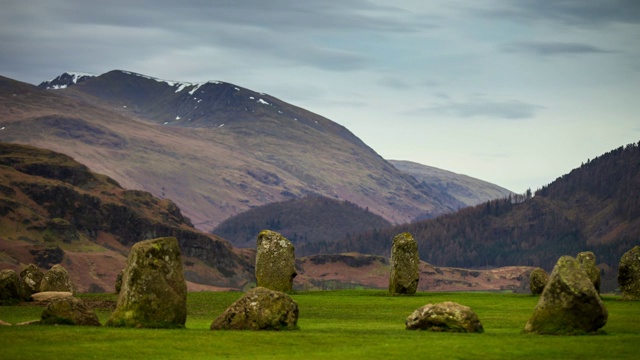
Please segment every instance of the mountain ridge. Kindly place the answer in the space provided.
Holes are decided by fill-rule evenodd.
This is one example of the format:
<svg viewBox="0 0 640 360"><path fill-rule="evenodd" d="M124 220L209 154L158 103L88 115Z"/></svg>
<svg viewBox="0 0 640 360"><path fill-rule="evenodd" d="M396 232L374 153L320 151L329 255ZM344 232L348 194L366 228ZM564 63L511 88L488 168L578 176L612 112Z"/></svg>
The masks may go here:
<svg viewBox="0 0 640 360"><path fill-rule="evenodd" d="M461 205L447 196L424 188L411 176L402 173L341 125L270 96L225 83L206 83L193 93L201 103L189 111L203 111L206 116L188 122L175 112L166 111L158 104L179 110L175 102L184 101L190 106L194 104L188 88L169 84L149 77L116 70L55 90L46 90L0 77L0 124L7 128L0 134L2 140L34 145L69 154L94 170L112 177L127 188L146 190L158 196L172 198L199 229L210 230L226 218L260 205L315 194L358 204L394 223L403 223L425 214L435 215L457 209ZM246 106L227 106L237 100ZM222 96L212 90L222 90Z"/></svg>

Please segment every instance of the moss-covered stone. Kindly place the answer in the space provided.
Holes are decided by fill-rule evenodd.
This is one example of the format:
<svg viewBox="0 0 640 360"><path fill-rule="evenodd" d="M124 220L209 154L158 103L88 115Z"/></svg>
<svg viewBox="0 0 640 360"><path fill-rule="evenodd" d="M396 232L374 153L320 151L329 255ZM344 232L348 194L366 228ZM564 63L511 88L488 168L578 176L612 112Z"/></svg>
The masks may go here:
<svg viewBox="0 0 640 360"><path fill-rule="evenodd" d="M392 295L415 294L418 286L419 278L419 257L417 243L410 233L405 232L394 236L390 259L391 269L389 283L389 293Z"/></svg>
<svg viewBox="0 0 640 360"><path fill-rule="evenodd" d="M73 293L75 293L73 284L66 269L60 264L56 264L51 267L44 275L40 284L40 291L67 291Z"/></svg>
<svg viewBox="0 0 640 360"><path fill-rule="evenodd" d="M0 271L0 300L22 300L26 299L25 291L23 289L19 278L15 271L11 269L5 269Z"/></svg>
<svg viewBox="0 0 640 360"><path fill-rule="evenodd" d="M122 286L122 280L124 273L124 269L123 268L118 274L116 278L115 285L115 293L118 294L120 293Z"/></svg>
<svg viewBox="0 0 640 360"><path fill-rule="evenodd" d="M408 316L405 322L406 329L411 330L425 330L439 332L458 332L479 333L483 332L483 327L476 313L469 307L452 302L445 302L436 304L428 304L416 310Z"/></svg>
<svg viewBox="0 0 640 360"><path fill-rule="evenodd" d="M640 300L640 246L635 246L635 247L626 252L621 258L619 265L618 276L618 283L624 300Z"/></svg>
<svg viewBox="0 0 640 360"><path fill-rule="evenodd" d="M295 267L295 249L291 242L280 234L276 232L268 230L264 230L257 236L257 246L255 274L258 287L264 287L272 290L284 292L291 292L293 288L293 280L297 274Z"/></svg>
<svg viewBox="0 0 640 360"><path fill-rule="evenodd" d="M596 256L593 252L589 251L583 251L576 256L576 260L578 260L578 262L593 284L593 286L599 294L600 292L600 270L596 264Z"/></svg>
<svg viewBox="0 0 640 360"><path fill-rule="evenodd" d="M106 324L107 326L122 327L155 328L169 328L184 327L186 320L186 283L184 277L180 250L177 239L173 237L168 237L143 241L136 244L132 247L122 279L122 286L118 299L117 306Z"/></svg>
<svg viewBox="0 0 640 360"><path fill-rule="evenodd" d="M531 271L530 276L530 283L529 285L531 293L535 295L541 295L549 279L549 275L541 268L536 268Z"/></svg>
<svg viewBox="0 0 640 360"><path fill-rule="evenodd" d="M299 312L297 303L289 296L282 292L276 291L261 287L257 287L249 291L242 297L225 310L226 311L213 321L210 327L211 330L292 330L297 329L297 323Z"/></svg>
<svg viewBox="0 0 640 360"><path fill-rule="evenodd" d="M20 277L25 293L29 296L40 291L41 284L44 274L35 264L30 264L20 272Z"/></svg>
<svg viewBox="0 0 640 360"><path fill-rule="evenodd" d="M585 334L595 332L607 323L608 313L592 282L582 268L577 260L569 256L561 256L554 268L531 317L524 328L524 332L542 334Z"/></svg>
<svg viewBox="0 0 640 360"><path fill-rule="evenodd" d="M47 307L46 307L41 316L41 324L50 325L71 325L94 326L99 326L101 325L97 316L94 311L87 306L82 300L74 297L66 297L52 301Z"/></svg>

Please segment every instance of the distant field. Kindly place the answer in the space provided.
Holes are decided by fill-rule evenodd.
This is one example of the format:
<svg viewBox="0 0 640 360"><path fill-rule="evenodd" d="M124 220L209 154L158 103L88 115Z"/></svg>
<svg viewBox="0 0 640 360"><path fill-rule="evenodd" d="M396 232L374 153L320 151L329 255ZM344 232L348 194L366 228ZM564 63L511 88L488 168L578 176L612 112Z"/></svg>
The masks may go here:
<svg viewBox="0 0 640 360"><path fill-rule="evenodd" d="M126 329L61 326L0 326L0 359L7 359L205 359L386 359L607 359L638 359L640 338L640 302L621 302L617 296L603 296L610 318L601 334L588 336L550 336L528 335L520 333L538 300L535 296L506 293L422 293L409 297L391 297L378 290L354 290L349 291L303 292L291 295L300 307L299 330L278 332L210 331L208 326L227 306L240 297L241 293L189 293L187 329L177 330ZM443 301L454 301L471 307L478 315L485 329L483 334L461 334L409 331L404 329L404 320L414 310L422 305ZM43 308L33 306L0 306L0 319L12 323L38 319ZM89 294L80 296L88 300L115 300L114 294ZM98 314L103 324L109 316L109 310L99 310Z"/></svg>

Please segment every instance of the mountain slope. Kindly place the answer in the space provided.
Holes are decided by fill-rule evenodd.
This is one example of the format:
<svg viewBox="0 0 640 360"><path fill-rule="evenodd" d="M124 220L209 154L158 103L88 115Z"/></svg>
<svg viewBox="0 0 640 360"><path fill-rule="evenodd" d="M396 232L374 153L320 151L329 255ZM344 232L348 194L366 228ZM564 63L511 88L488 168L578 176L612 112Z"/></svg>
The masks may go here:
<svg viewBox="0 0 640 360"><path fill-rule="evenodd" d="M394 223L402 223L425 214L432 216L454 210L464 205L449 196L431 192L412 177L402 173L383 159L345 128L327 119L264 94L257 93L231 84L216 82L193 84L170 82L124 71L112 71L57 90L46 90L0 77L0 114L1 140L44 147L70 155L93 170L110 176L128 189L142 189L160 197L172 199L199 229L209 230L227 218L256 206L315 194L354 203Z"/></svg>
<svg viewBox="0 0 640 360"><path fill-rule="evenodd" d="M236 246L254 248L259 231L266 229L277 231L289 239L298 248L296 252L297 256L308 255L297 246L301 244L324 243L344 237L350 233L358 233L368 230L385 228L391 226L389 222L374 214L351 203L317 196L308 196L304 198L269 204L249 210L225 220L211 232L226 239ZM311 253L310 246L306 246L307 252Z"/></svg>
<svg viewBox="0 0 640 360"><path fill-rule="evenodd" d="M594 251L604 278L604 288L612 291L616 286L615 278L619 260L623 253L639 243L640 231L640 144L630 144L607 153L585 164L537 191L534 197L527 199L513 198L496 200L461 210L454 214L447 214L434 219L356 235L348 239L328 245L325 251L338 253L353 251L384 255L389 253L392 237L396 234L405 231L411 232L418 242L421 259L438 266L475 267L520 265L539 266L550 271L560 255L575 255L582 251Z"/></svg>
<svg viewBox="0 0 640 360"><path fill-rule="evenodd" d="M187 280L216 286L240 288L253 279L251 256L235 250L225 240L197 231L170 200L159 199L146 192L122 189L113 179L92 172L66 155L23 145L0 143L0 248L2 268L9 267L19 271L29 263L35 262L43 269L61 262L69 271L72 279L81 291L112 291L116 276L126 263L129 250L134 243L147 239L165 236L177 236L184 259Z"/></svg>
<svg viewBox="0 0 640 360"><path fill-rule="evenodd" d="M427 184L444 192L465 204L465 206L471 206L496 199L505 198L512 194L512 192L499 186L472 177L409 161L387 160L394 166L401 171L410 175L417 179L419 182Z"/></svg>

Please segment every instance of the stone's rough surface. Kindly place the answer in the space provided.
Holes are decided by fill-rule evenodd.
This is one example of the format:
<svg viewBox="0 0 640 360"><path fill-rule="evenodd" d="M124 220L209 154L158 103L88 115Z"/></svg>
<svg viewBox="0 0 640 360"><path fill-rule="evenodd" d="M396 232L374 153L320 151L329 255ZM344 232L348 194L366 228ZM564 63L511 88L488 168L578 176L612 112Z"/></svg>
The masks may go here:
<svg viewBox="0 0 640 360"><path fill-rule="evenodd" d="M31 299L37 302L48 303L52 301L68 297L72 297L74 295L70 292L56 292L52 291L50 292L42 292L36 293L31 295Z"/></svg>
<svg viewBox="0 0 640 360"><path fill-rule="evenodd" d="M585 272L593 284L597 292L600 293L600 289L601 279L600 271L596 264L596 257L594 253L589 251L590 252L582 252L577 255L576 259L579 263L584 272Z"/></svg>
<svg viewBox="0 0 640 360"><path fill-rule="evenodd" d="M26 294L29 296L40 291L41 284L44 274L35 264L31 264L24 268L20 273L21 282Z"/></svg>
<svg viewBox="0 0 640 360"><path fill-rule="evenodd" d="M389 283L389 291L391 295L410 294L415 294L419 280L419 257L417 243L410 233L405 232L395 236L393 240L390 263L391 269Z"/></svg>
<svg viewBox="0 0 640 360"><path fill-rule="evenodd" d="M618 276L618 283L624 300L640 300L640 246L636 246L622 255L619 265Z"/></svg>
<svg viewBox="0 0 640 360"><path fill-rule="evenodd" d="M543 291L549 279L549 275L541 268L536 268L531 271L530 276L530 282L529 286L532 294L538 295L542 294Z"/></svg>
<svg viewBox="0 0 640 360"><path fill-rule="evenodd" d="M122 286L122 278L124 273L124 269L118 273L115 284L115 293L118 294L120 293Z"/></svg>
<svg viewBox="0 0 640 360"><path fill-rule="evenodd" d="M468 307L454 302L444 302L433 305L434 304L428 304L416 310L410 315L406 319L405 323L408 330L425 330L441 332L466 332L470 333L477 332L483 332L483 327L474 311Z"/></svg>
<svg viewBox="0 0 640 360"><path fill-rule="evenodd" d="M71 281L68 273L66 269L60 264L56 264L44 274L40 287L41 292L53 291L66 292L70 292L74 293L74 287Z"/></svg>
<svg viewBox="0 0 640 360"><path fill-rule="evenodd" d="M25 299L25 294L22 288L20 280L18 276L13 269L5 269L0 271L0 300L18 300Z"/></svg>
<svg viewBox="0 0 640 360"><path fill-rule="evenodd" d="M184 327L186 320L186 297L187 289L184 277L180 250L177 239L173 237L168 237L142 241L132 247L122 279L122 287L118 299L117 306L106 324L107 326L122 327L157 328L167 328Z"/></svg>
<svg viewBox="0 0 640 360"><path fill-rule="evenodd" d="M72 325L95 326L99 326L101 325L97 316L94 311L87 306L82 300L74 297L66 297L52 301L52 302L46 307L41 316L41 324L52 325Z"/></svg>
<svg viewBox="0 0 640 360"><path fill-rule="evenodd" d="M211 330L290 330L297 329L297 323L299 311L297 303L286 294L282 292L276 291L261 287L257 287L249 291L241 298L235 302L217 318L211 324Z"/></svg>
<svg viewBox="0 0 640 360"><path fill-rule="evenodd" d="M297 274L295 267L295 250L291 242L280 234L276 232L268 230L262 230L257 237L257 247L255 273L258 287L264 287L275 291L288 292L292 291L294 278Z"/></svg>
<svg viewBox="0 0 640 360"><path fill-rule="evenodd" d="M607 323L608 313L593 284L576 259L569 256L562 256L555 266L531 317L523 330L527 333L550 334L582 334L595 332Z"/></svg>

